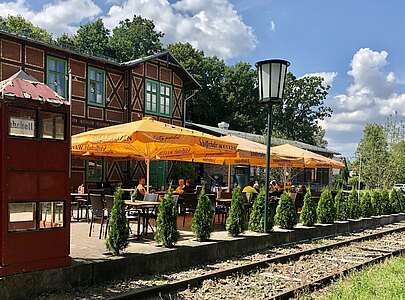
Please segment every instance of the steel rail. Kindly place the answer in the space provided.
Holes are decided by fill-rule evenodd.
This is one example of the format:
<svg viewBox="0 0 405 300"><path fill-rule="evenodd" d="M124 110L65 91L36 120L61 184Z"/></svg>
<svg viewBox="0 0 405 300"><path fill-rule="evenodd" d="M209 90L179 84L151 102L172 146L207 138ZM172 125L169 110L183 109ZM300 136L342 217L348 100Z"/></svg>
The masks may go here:
<svg viewBox="0 0 405 300"><path fill-rule="evenodd" d="M295 261L303 256L349 245L351 243L374 239L393 233L405 231L405 225L397 228L389 229L374 233L341 241L327 245L324 245L309 249L289 254L279 255L269 258L239 266L231 267L225 269L212 271L205 274L164 284L149 287L139 288L108 298L110 300L146 299L162 295L167 295L183 289L199 285L204 281L210 279L222 278L231 275L248 272L255 269L266 268L269 264L276 263L284 263L290 261ZM340 273L326 276L317 281L281 293L269 299L284 299L301 290L314 288L318 284L329 282L336 277L344 274ZM343 271L345 275L352 270L386 258L395 255L396 251L387 253ZM405 252L405 249L401 249L397 255Z"/></svg>

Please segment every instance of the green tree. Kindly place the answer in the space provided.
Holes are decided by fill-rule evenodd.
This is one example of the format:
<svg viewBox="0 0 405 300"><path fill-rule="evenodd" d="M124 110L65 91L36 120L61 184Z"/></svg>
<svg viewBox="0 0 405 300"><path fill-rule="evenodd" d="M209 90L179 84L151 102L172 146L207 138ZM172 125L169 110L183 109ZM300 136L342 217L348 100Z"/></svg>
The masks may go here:
<svg viewBox="0 0 405 300"><path fill-rule="evenodd" d="M64 33L58 37L57 38L55 42L56 45L60 47L67 48L73 50L77 50L77 46L76 45L74 36Z"/></svg>
<svg viewBox="0 0 405 300"><path fill-rule="evenodd" d="M108 250L112 252L113 255L117 255L128 246L128 242L129 230L128 223L126 217L125 204L122 198L123 190L119 187L114 194L114 202L110 217L108 235L106 241L106 246Z"/></svg>
<svg viewBox="0 0 405 300"><path fill-rule="evenodd" d="M358 192L356 188L353 188L348 198L348 202L347 209L348 207L347 213L347 217L351 219L356 219L360 217L361 217L361 210L359 196Z"/></svg>
<svg viewBox="0 0 405 300"><path fill-rule="evenodd" d="M214 212L211 201L206 193L204 187L199 196L198 203L192 219L192 230L196 237L198 241L207 241L210 237L211 233L213 230L213 222Z"/></svg>
<svg viewBox="0 0 405 300"><path fill-rule="evenodd" d="M324 85L322 77L314 76L307 76L300 78L295 77L292 73L288 73L286 81L286 85L284 95L285 105L274 106L274 131L276 136L284 137L290 139L305 142L311 144L323 144L322 129L319 124L320 121L330 116L332 112L331 108L325 105L325 101L330 87Z"/></svg>
<svg viewBox="0 0 405 300"><path fill-rule="evenodd" d="M386 215L391 214L391 207L390 202L389 191L385 188L384 188L381 193L381 210L382 214Z"/></svg>
<svg viewBox="0 0 405 300"><path fill-rule="evenodd" d="M309 188L304 197L304 202L303 207L301 213L301 221L303 225L307 226L311 226L315 224L317 220L317 204L315 200L312 197L310 189Z"/></svg>
<svg viewBox="0 0 405 300"><path fill-rule="evenodd" d="M231 205L228 216L226 222L226 228L229 234L233 236L237 236L245 230L245 217L244 202L241 191L240 187L236 186L233 190L232 195L232 200Z"/></svg>
<svg viewBox="0 0 405 300"><path fill-rule="evenodd" d="M381 193L379 190L373 190L371 194L371 199L375 214L378 215L382 215L383 213L383 209Z"/></svg>
<svg viewBox="0 0 405 300"><path fill-rule="evenodd" d="M249 229L252 231L259 232L264 232L264 216L265 194L265 190L261 189L253 204L252 211L250 215L249 225ZM267 231L269 232L271 231L273 227L274 219L273 215L270 209L268 210L267 219Z"/></svg>
<svg viewBox="0 0 405 300"><path fill-rule="evenodd" d="M44 29L33 25L31 22L25 19L20 15L15 16L9 15L6 17L0 17L0 30L1 30L20 35L45 42L50 42L52 39L52 35Z"/></svg>
<svg viewBox="0 0 405 300"><path fill-rule="evenodd" d="M402 212L402 201L401 196L402 192L395 189L392 189L390 192L390 202L391 212L394 213L398 213Z"/></svg>
<svg viewBox="0 0 405 300"><path fill-rule="evenodd" d="M390 157L388 149L387 136L383 126L376 124L367 124L363 131L363 137L358 146L356 152L357 160L355 163L356 168L360 171L362 180L367 187L376 188L381 188L388 184L390 185L392 178L389 161L390 161ZM361 171L360 168L360 159L361 161Z"/></svg>
<svg viewBox="0 0 405 300"><path fill-rule="evenodd" d="M361 193L360 203L361 209L361 216L364 217L370 217L376 214L375 213L372 203L371 195L369 191L367 190L366 190Z"/></svg>
<svg viewBox="0 0 405 300"><path fill-rule="evenodd" d="M118 26L112 29L112 35L109 41L109 46L112 52L112 56L122 62L133 60L142 57L154 54L158 52L162 51L162 46L161 39L164 35L162 32L156 31L154 23L151 20L145 19L140 16L134 16L132 20L127 19L120 21Z"/></svg>
<svg viewBox="0 0 405 300"><path fill-rule="evenodd" d="M392 145L391 154L391 162L390 164L393 175L393 182L396 183L405 183L405 171L404 173L405 167L405 141L401 141L397 143Z"/></svg>
<svg viewBox="0 0 405 300"><path fill-rule="evenodd" d="M79 51L88 52L93 55L110 55L111 52L108 46L109 41L110 37L110 32L104 25L102 19L97 19L96 21L82 25L79 28L76 33L74 38L75 44Z"/></svg>
<svg viewBox="0 0 405 300"><path fill-rule="evenodd" d="M324 188L324 189L321 194L318 204L317 209L317 214L318 222L322 224L326 224L333 223L335 220L336 215L335 206L334 200L331 192L328 188Z"/></svg>
<svg viewBox="0 0 405 300"><path fill-rule="evenodd" d="M285 192L282 194L276 209L275 219L275 223L282 228L288 229L292 229L297 223L297 215L295 209L294 204L289 194L290 193Z"/></svg>
<svg viewBox="0 0 405 300"><path fill-rule="evenodd" d="M177 226L177 209L173 200L171 188L169 188L169 192L165 196L160 205L156 223L155 240L159 243L166 247L172 247L178 240L180 235Z"/></svg>
<svg viewBox="0 0 405 300"><path fill-rule="evenodd" d="M347 210L348 210L347 206L347 202L346 198L343 194L342 189L339 189L335 197L335 206L336 216L336 220L342 221L347 219Z"/></svg>

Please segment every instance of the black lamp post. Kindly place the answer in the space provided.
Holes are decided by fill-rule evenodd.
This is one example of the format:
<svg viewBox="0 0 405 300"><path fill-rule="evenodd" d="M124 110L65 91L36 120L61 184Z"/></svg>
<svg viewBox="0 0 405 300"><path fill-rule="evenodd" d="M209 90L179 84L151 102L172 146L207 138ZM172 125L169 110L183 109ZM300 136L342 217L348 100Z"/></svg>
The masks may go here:
<svg viewBox="0 0 405 300"><path fill-rule="evenodd" d="M267 107L268 111L267 138L266 161L266 172L265 195L264 224L264 232L267 232L267 221L269 197L270 162L270 152L272 128L272 108L274 104L281 104L283 99L284 87L287 73L287 69L290 64L287 60L273 59L271 60L258 61L256 64L258 74L259 86L259 102Z"/></svg>

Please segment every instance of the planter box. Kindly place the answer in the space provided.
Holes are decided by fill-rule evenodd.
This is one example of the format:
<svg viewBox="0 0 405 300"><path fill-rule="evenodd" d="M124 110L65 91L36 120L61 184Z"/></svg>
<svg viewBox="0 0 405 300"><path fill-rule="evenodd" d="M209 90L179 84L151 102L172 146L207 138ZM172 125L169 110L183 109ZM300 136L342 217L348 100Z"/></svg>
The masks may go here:
<svg viewBox="0 0 405 300"><path fill-rule="evenodd" d="M392 220L391 215L382 215L381 218L380 225L383 226L387 225L388 224L392 223L391 220L391 218Z"/></svg>
<svg viewBox="0 0 405 300"><path fill-rule="evenodd" d="M349 223L349 221L335 221L336 229L337 234L340 234L349 232L350 228Z"/></svg>
<svg viewBox="0 0 405 300"><path fill-rule="evenodd" d="M325 237L327 236L331 236L336 234L336 224L316 224L315 226L317 229L319 233L318 237L319 236Z"/></svg>
<svg viewBox="0 0 405 300"><path fill-rule="evenodd" d="M372 218L363 218L361 219L362 223L362 227L364 231L364 229L369 229L376 228L377 226L377 224L376 219Z"/></svg>
<svg viewBox="0 0 405 300"><path fill-rule="evenodd" d="M363 230L363 226L362 221L361 219L348 219L349 224L349 228L350 232L357 232Z"/></svg>

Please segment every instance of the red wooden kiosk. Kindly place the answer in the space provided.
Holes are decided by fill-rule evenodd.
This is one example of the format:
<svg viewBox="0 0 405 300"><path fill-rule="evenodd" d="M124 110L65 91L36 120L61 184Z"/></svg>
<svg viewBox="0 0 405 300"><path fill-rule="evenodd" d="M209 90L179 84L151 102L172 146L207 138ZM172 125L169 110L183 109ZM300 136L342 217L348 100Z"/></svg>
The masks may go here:
<svg viewBox="0 0 405 300"><path fill-rule="evenodd" d="M70 144L69 119L70 104L50 88L22 71L20 71L8 79L0 82L0 208L0 276L8 275L21 272L65 266L70 264L69 250L70 246L69 152Z"/></svg>

